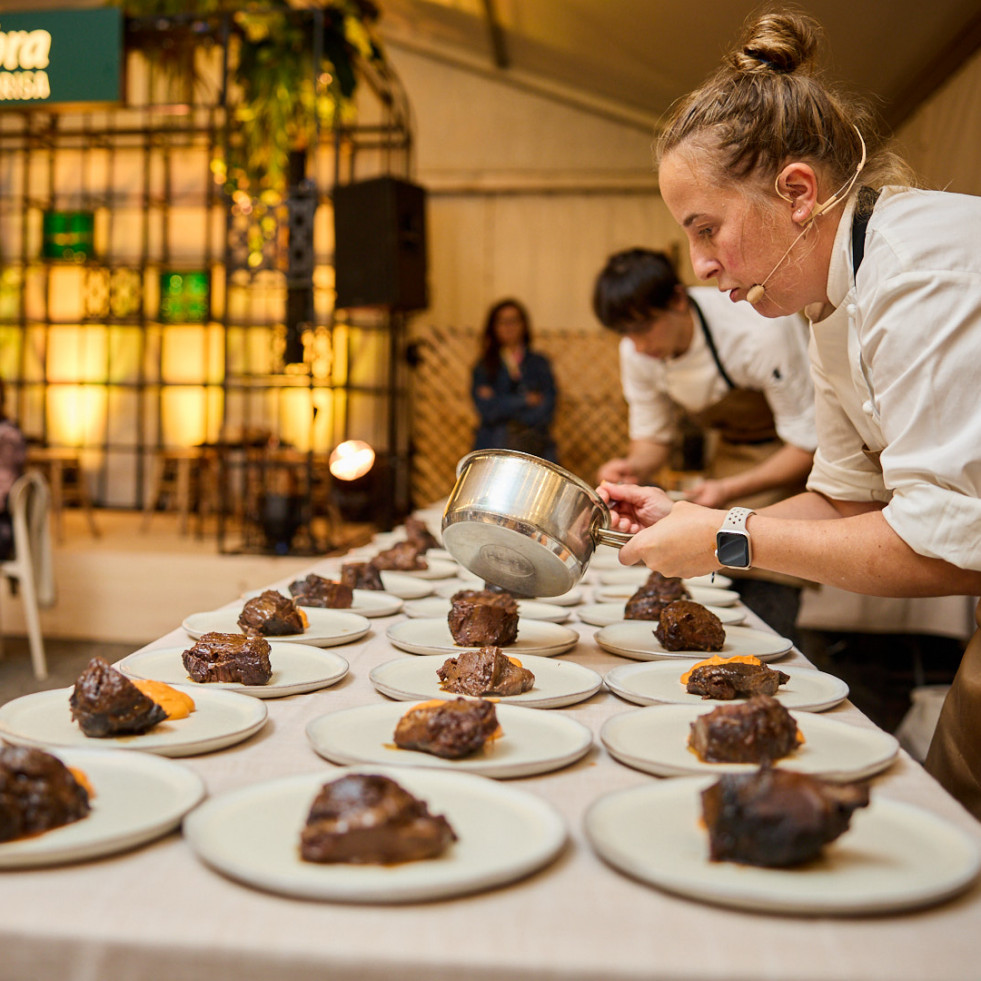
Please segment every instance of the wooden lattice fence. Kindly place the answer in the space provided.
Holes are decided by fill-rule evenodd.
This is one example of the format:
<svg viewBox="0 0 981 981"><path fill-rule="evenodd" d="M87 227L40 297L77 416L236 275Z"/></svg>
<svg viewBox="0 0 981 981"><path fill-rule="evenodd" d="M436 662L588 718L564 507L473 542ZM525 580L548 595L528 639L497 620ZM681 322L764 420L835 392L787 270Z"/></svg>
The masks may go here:
<svg viewBox="0 0 981 981"><path fill-rule="evenodd" d="M413 432L412 501L419 506L445 497L453 487L457 461L471 449L477 418L470 396L471 369L478 355L479 339L475 331L430 326L417 328L412 332L417 359L412 382ZM553 431L561 464L592 484L597 467L611 456L625 451L627 443L626 408L621 394L616 338L607 332L593 329L538 332L534 347L551 360L558 391L557 408Z"/></svg>

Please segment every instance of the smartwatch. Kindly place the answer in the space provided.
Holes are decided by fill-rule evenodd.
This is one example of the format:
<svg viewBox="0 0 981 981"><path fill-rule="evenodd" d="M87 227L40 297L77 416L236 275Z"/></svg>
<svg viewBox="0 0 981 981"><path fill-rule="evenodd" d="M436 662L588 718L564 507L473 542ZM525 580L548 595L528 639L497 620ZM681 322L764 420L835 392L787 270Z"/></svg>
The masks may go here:
<svg viewBox="0 0 981 981"><path fill-rule="evenodd" d="M729 510L723 523L717 533L716 557L722 567L738 569L750 569L752 562L752 553L750 537L746 524L748 517L755 513L752 509L741 507L734 507Z"/></svg>

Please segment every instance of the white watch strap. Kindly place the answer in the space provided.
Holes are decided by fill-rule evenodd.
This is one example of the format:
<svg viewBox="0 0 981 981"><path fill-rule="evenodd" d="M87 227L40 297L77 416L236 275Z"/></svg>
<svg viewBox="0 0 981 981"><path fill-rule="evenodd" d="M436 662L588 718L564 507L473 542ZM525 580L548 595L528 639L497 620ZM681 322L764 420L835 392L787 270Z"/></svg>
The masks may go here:
<svg viewBox="0 0 981 981"><path fill-rule="evenodd" d="M730 531L739 530L746 531L746 523L749 516L755 514L754 510L743 507L733 507L728 512L719 531Z"/></svg>

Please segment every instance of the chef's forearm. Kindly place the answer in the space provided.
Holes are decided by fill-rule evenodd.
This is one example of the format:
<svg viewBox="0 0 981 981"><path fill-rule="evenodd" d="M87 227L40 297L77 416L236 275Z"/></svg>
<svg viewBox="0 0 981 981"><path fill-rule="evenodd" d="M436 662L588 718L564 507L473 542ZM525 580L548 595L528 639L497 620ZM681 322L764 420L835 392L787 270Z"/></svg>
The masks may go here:
<svg viewBox="0 0 981 981"><path fill-rule="evenodd" d="M720 479L727 500L736 500L764 491L784 487L802 486L810 471L813 458L813 454L790 444L786 444L758 465L738 473Z"/></svg>
<svg viewBox="0 0 981 981"><path fill-rule="evenodd" d="M917 554L894 532L878 509L833 520L821 520L775 517L772 508L749 519L748 527L753 540L754 566L793 575L868 595L908 597L942 595L981 595L981 572L960 569L946 562ZM800 495L798 505L819 507L814 495Z"/></svg>

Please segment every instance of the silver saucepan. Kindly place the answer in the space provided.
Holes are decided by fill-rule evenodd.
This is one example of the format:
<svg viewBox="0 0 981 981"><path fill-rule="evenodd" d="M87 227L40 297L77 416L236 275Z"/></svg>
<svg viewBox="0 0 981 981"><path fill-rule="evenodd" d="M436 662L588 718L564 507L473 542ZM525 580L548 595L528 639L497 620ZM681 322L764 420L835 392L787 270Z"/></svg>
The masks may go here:
<svg viewBox="0 0 981 981"><path fill-rule="evenodd" d="M559 466L529 454L509 450L491 449L474 451L461 459L457 467L457 479L442 518L442 543L458 562L477 576L517 594L527 596L557 596L567 591L583 577L598 543L621 547L633 536L610 529L611 511L591 486Z"/></svg>

